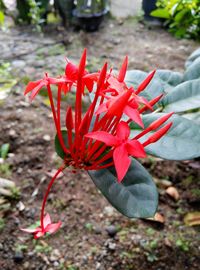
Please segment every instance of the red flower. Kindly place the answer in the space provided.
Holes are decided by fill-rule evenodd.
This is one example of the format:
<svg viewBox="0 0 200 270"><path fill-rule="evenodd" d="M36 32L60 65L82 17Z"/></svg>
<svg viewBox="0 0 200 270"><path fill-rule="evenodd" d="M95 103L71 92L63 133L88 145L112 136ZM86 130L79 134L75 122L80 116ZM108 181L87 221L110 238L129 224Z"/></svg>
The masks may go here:
<svg viewBox="0 0 200 270"><path fill-rule="evenodd" d="M43 220L43 228L40 226L34 229L28 229L30 228L24 229L20 229L28 233L34 234L34 238L37 239L41 237L47 233L51 233L50 234L54 233L59 229L61 225L61 221L60 221L57 223L51 223L51 219L49 214L47 213Z"/></svg>
<svg viewBox="0 0 200 270"><path fill-rule="evenodd" d="M135 140L130 140L129 137L130 133L130 129L127 123L123 121L121 121L118 125L116 131L116 136L114 136L104 131L98 131L89 133L85 136L105 143L107 145L112 147L114 151L113 152L113 157L114 163L116 170L119 183L120 182L121 182L125 175L130 165L131 161L129 157L130 156L138 157L142 158L147 156L142 145L139 141Z"/></svg>
<svg viewBox="0 0 200 270"><path fill-rule="evenodd" d="M40 221L42 225L34 229L21 229L24 231L33 234L36 239L48 233L55 233L60 227L62 222L52 223L49 214L44 215L45 211L45 207L50 189L60 173L67 167L75 169L96 170L109 167L114 165L117 173L117 178L120 183L125 176L131 163L130 156L143 158L147 156L143 148L151 143L155 142L165 135L173 123L168 123L160 128L169 118L171 114L165 115L152 123L148 127L144 128L141 116L142 112L152 108L160 99L161 95L149 101L138 94L146 88L151 81L155 73L153 70L135 91L133 87L128 87L124 80L128 63L128 58L126 57L119 72L118 76L112 75L112 69L107 73L107 62L99 72L93 73L88 73L85 68L86 66L86 48L83 53L78 66L68 61L65 70L65 74L57 78L47 77L47 73L43 79L28 84L25 90L25 94L31 93L30 98L33 99L43 87L46 87L48 94L59 143L58 147L60 152L62 151L63 163L49 183L42 205ZM62 93L66 94L70 91L72 86L76 87L76 94L74 107L66 107L66 114L63 122L61 111ZM83 103L84 89L94 93L94 98L90 105L85 113L82 111ZM129 138L130 132L129 124L132 120L144 129L134 138ZM142 144L139 140L142 136L154 130L154 134L149 136ZM57 97L55 102L52 92L51 85L57 86ZM61 128L64 122L67 131L62 132ZM120 121L125 113L127 121Z"/></svg>

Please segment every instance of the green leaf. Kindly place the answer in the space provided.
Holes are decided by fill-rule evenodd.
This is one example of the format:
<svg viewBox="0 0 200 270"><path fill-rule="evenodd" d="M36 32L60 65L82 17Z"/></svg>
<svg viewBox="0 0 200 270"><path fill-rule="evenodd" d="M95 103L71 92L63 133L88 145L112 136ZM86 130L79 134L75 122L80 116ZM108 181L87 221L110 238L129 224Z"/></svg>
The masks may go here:
<svg viewBox="0 0 200 270"><path fill-rule="evenodd" d="M188 68L184 74L184 81L187 81L196 79L200 79L200 57L198 57Z"/></svg>
<svg viewBox="0 0 200 270"><path fill-rule="evenodd" d="M4 14L0 9L0 25L1 27L4 23L5 18Z"/></svg>
<svg viewBox="0 0 200 270"><path fill-rule="evenodd" d="M55 146L56 153L57 153L59 157L61 157L63 160L66 156L66 155L61 146L58 138L58 134L57 136L56 134L54 142ZM68 140L67 131L65 130L60 131L62 132L63 139L66 147L68 147Z"/></svg>
<svg viewBox="0 0 200 270"><path fill-rule="evenodd" d="M157 9L151 12L151 16L157 17L160 18L169 19L170 17L170 12L169 14L168 10L164 9Z"/></svg>
<svg viewBox="0 0 200 270"><path fill-rule="evenodd" d="M198 111L196 112L183 114L182 116L188 119L193 121L198 124L200 124L200 111Z"/></svg>
<svg viewBox="0 0 200 270"><path fill-rule="evenodd" d="M156 79L157 77L166 84L165 86L164 84L164 88L168 85L173 86L175 86L181 83L183 79L183 75L181 73L177 72L176 72L169 70L159 69L161 70L156 70L155 77Z"/></svg>
<svg viewBox="0 0 200 270"><path fill-rule="evenodd" d="M184 8L186 9L183 9L176 14L174 18L175 21L179 23L183 20L185 20L188 15L189 13L190 15L190 10L188 8Z"/></svg>
<svg viewBox="0 0 200 270"><path fill-rule="evenodd" d="M145 218L154 216L157 208L158 202L158 196L156 187L153 181L151 176L141 164L137 160L132 159L131 165L125 177L121 183L117 183L116 173L114 167L108 169L104 169L96 171L88 171L90 176L97 187L111 204L122 214L130 218Z"/></svg>
<svg viewBox="0 0 200 270"><path fill-rule="evenodd" d="M200 58L200 48L199 48L193 52L188 58L186 61L185 65L186 69L189 68L190 65L198 58Z"/></svg>
<svg viewBox="0 0 200 270"><path fill-rule="evenodd" d="M7 155L9 151L10 145L7 143L6 143L2 145L0 150L1 158L6 159Z"/></svg>
<svg viewBox="0 0 200 270"><path fill-rule="evenodd" d="M173 111L174 112L181 112L193 109L198 108L200 107L200 79L196 80L194 80L185 82L177 86L172 90L168 93L162 101L162 105L164 106L164 111L167 112Z"/></svg>
<svg viewBox="0 0 200 270"><path fill-rule="evenodd" d="M183 160L192 159L200 156L200 135L199 137L200 126L192 121L189 120L181 116L175 114L166 122L173 122L173 124L169 131L157 142L149 145L150 146L145 147L145 151L149 154L165 159L172 160ZM152 122L164 115L163 113L152 113L150 114L144 115L142 119L144 124L145 128L149 126ZM134 129L131 130L131 137L135 136L142 131L140 128L134 126ZM151 135L155 132L153 131L142 137L140 141L143 142Z"/></svg>

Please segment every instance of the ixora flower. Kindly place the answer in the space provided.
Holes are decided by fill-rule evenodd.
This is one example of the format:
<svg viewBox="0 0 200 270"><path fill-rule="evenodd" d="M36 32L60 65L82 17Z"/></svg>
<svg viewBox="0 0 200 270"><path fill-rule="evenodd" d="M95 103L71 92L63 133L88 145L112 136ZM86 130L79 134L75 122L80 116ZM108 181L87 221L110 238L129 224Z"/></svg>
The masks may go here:
<svg viewBox="0 0 200 270"><path fill-rule="evenodd" d="M45 206L49 192L58 175L68 167L72 170L81 169L89 171L97 171L101 172L106 169L114 168L116 172L115 184L120 188L131 166L132 158L145 158L146 154L145 149L148 145L156 142L167 133L173 122L164 123L171 117L172 113L165 114L148 125L144 125L142 118L142 113L152 110L154 105L162 98L162 94L149 100L140 95L146 88L151 81L155 73L155 70L136 88L127 86L125 79L128 63L128 59L126 56L118 75L118 76L113 75L111 71L107 72L107 63L105 63L101 70L95 73L89 73L86 69L86 48L83 53L78 67L69 61L67 61L64 75L54 78L47 75L42 79L28 84L25 90L25 94L30 93L30 98L32 101L39 92L46 89L49 98L57 135L55 141L56 151L63 160L63 163L49 183L42 205L41 216L41 225L35 229L22 229L23 231L34 234L34 238L38 238L47 233L52 233L57 231L61 227L61 222L52 224L49 214L45 214ZM72 87L76 88L76 95L74 109L69 105L66 109L65 119L61 119L61 104L63 95L67 95ZM85 112L82 107L82 98L88 91L92 97L91 103ZM138 133L133 135L130 126L133 122L138 128ZM54 98L52 92L52 86L57 87L57 97ZM104 185L102 193L105 194L112 191Z"/></svg>

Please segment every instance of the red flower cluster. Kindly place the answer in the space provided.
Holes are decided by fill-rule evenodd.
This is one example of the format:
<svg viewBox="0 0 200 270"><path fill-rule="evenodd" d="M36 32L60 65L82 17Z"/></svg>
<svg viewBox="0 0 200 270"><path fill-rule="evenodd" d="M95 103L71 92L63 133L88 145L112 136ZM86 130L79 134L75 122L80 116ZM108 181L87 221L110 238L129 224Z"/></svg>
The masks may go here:
<svg viewBox="0 0 200 270"><path fill-rule="evenodd" d="M148 85L151 81L156 71L154 71L140 84L138 88L128 87L124 81L128 63L128 58L126 57L119 72L118 76L113 75L111 71L107 72L107 63L105 63L102 69L96 73L90 73L86 71L86 50L84 50L78 66L68 61L65 70L65 74L56 78L49 77L46 73L44 78L38 81L31 82L26 86L25 94L30 93L31 100L36 96L41 89L45 87L47 89L59 142L65 154L64 165L59 169L59 173L66 167L70 166L74 168L79 168L87 170L99 170L114 165L117 173L118 181L121 182L126 174L131 162L130 156L144 158L146 155L144 148L148 145L157 141L168 131L173 123L169 123L160 128L169 118L172 114L168 114L155 121L145 129L140 115L148 110L153 110L153 106L161 99L162 95L148 101L143 97L139 95ZM70 91L72 87L76 87L75 111L70 107L66 108L65 127L67 131L68 146L65 145L61 130L61 117L60 112L62 95L66 95ZM83 114L82 105L82 98L86 93L87 90L95 96L86 112ZM142 132L133 138L130 138L130 130L129 123L132 121L136 123L143 128ZM42 208L41 221L42 233L37 230L37 235L46 233L46 228L43 223L46 198ZM52 85L57 86L57 99L55 104L52 93ZM140 138L148 133L154 130L154 134L149 136L145 142L141 143ZM54 177L49 185L51 186L56 177Z"/></svg>

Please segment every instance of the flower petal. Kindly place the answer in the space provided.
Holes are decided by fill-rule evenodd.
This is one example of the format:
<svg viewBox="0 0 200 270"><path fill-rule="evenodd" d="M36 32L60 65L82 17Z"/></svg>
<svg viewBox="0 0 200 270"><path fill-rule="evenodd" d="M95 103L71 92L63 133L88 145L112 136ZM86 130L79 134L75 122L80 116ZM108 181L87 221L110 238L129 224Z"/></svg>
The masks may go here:
<svg viewBox="0 0 200 270"><path fill-rule="evenodd" d="M39 81L29 82L24 92L24 96L25 95L30 92L34 89L40 84L41 80L37 80Z"/></svg>
<svg viewBox="0 0 200 270"><path fill-rule="evenodd" d="M104 112L108 110L107 102L105 103L104 103L100 105L95 113L97 115Z"/></svg>
<svg viewBox="0 0 200 270"><path fill-rule="evenodd" d="M144 128L144 127L139 111L136 109L134 109L127 105L124 110L124 113L128 116L135 122L140 126L143 128Z"/></svg>
<svg viewBox="0 0 200 270"><path fill-rule="evenodd" d="M119 140L114 136L104 131L95 131L97 132L92 132L85 135L85 137L94 139L105 143L106 145L111 146L117 145L119 142Z"/></svg>
<svg viewBox="0 0 200 270"><path fill-rule="evenodd" d="M40 231L35 234L34 235L34 239L37 239L43 236L45 233L44 231Z"/></svg>
<svg viewBox="0 0 200 270"><path fill-rule="evenodd" d="M62 224L60 220L58 223L54 223L50 224L45 228L45 232L53 233L57 231L61 226L61 225Z"/></svg>
<svg viewBox="0 0 200 270"><path fill-rule="evenodd" d="M38 93L43 87L47 85L47 82L46 82L42 80L33 90L30 96L30 99L33 100Z"/></svg>
<svg viewBox="0 0 200 270"><path fill-rule="evenodd" d="M36 227L38 228L32 228L34 229L30 228L31 229L27 228L22 228L19 230L29 233L36 233L42 230L40 227Z"/></svg>
<svg viewBox="0 0 200 270"><path fill-rule="evenodd" d="M121 82L125 81L124 80L127 69L128 63L128 57L126 56L121 67L118 77L118 81Z"/></svg>
<svg viewBox="0 0 200 270"><path fill-rule="evenodd" d="M47 213L44 218L43 220L44 228L48 227L46 226L50 224L51 224L51 219L49 214Z"/></svg>
<svg viewBox="0 0 200 270"><path fill-rule="evenodd" d="M136 93L137 94L138 94L144 90L148 85L151 81L154 76L154 75L156 71L157 70L153 70L146 78L138 87Z"/></svg>
<svg viewBox="0 0 200 270"><path fill-rule="evenodd" d="M129 157L128 158L128 153L126 149L126 145L125 144L121 144L123 145L116 147L113 153L113 158L115 167L117 174L118 181L121 182L124 177L126 174L131 163L131 161Z"/></svg>
<svg viewBox="0 0 200 270"><path fill-rule="evenodd" d="M145 153L143 145L138 141L136 140L131 140L133 141L129 141L126 145L127 150L129 155L140 158L142 158L146 157L146 153Z"/></svg>
<svg viewBox="0 0 200 270"><path fill-rule="evenodd" d="M108 115L115 116L113 115L120 117L123 113L129 99L132 93L132 91L130 90L126 90L128 91L125 91L121 94L116 97L113 97L113 102L110 102L108 110ZM111 101L111 100L112 99L108 100Z"/></svg>
<svg viewBox="0 0 200 270"><path fill-rule="evenodd" d="M122 140L127 140L130 134L130 129L127 123L123 121L122 121L118 124L116 132L118 138L120 138Z"/></svg>
<svg viewBox="0 0 200 270"><path fill-rule="evenodd" d="M73 81L77 80L78 78L78 67L72 63L70 62L68 62L65 69L65 74L67 78Z"/></svg>

